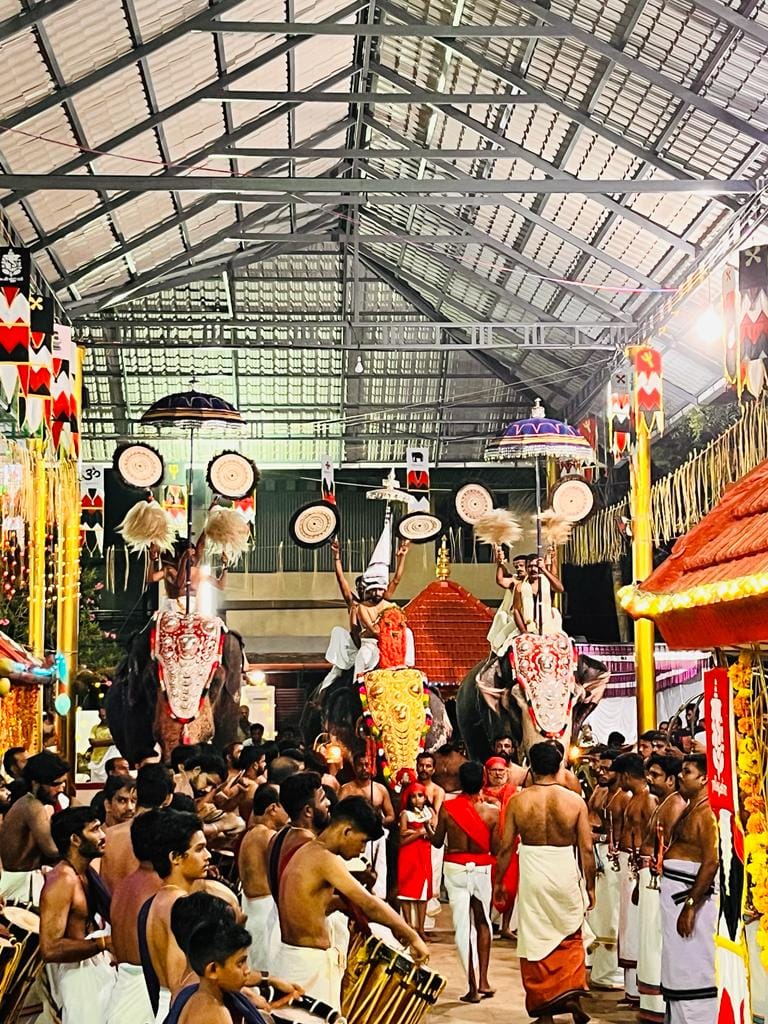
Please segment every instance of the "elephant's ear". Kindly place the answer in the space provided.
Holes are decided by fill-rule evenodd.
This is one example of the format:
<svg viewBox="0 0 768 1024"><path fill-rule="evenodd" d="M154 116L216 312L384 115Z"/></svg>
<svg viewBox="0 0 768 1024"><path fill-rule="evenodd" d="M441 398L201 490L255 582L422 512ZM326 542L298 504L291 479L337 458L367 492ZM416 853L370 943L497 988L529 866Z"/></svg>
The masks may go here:
<svg viewBox="0 0 768 1024"><path fill-rule="evenodd" d="M576 671L576 679L583 692L578 697L573 710L573 735L577 736L581 727L588 716L592 712L604 695L610 676L610 671L604 663L579 653Z"/></svg>
<svg viewBox="0 0 768 1024"><path fill-rule="evenodd" d="M505 702L506 690L500 677L499 664L498 659L494 657L480 667L475 678L478 694L493 713L498 715L508 706Z"/></svg>

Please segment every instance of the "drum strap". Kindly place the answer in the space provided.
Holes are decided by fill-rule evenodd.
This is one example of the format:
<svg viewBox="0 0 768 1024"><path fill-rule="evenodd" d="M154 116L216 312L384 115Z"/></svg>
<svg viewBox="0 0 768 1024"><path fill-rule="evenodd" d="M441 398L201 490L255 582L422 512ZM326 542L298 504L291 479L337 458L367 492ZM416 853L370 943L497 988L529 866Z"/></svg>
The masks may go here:
<svg viewBox="0 0 768 1024"><path fill-rule="evenodd" d="M224 1005L229 1011L232 1018L233 1024L266 1024L265 1019L250 1000L240 992L235 993L224 993L223 998ZM164 1024L177 1024L189 999L199 990L199 984L187 985L180 990L173 1002Z"/></svg>
<svg viewBox="0 0 768 1024"><path fill-rule="evenodd" d="M290 831L290 826L285 826L274 838L269 849L268 860L268 882L272 896L277 904L279 896L279 884L281 876L285 866L280 864L280 857L282 850L284 844Z"/></svg>
<svg viewBox="0 0 768 1024"><path fill-rule="evenodd" d="M111 895L100 875L91 866L85 870L88 884L86 893L89 913L89 917L94 921L97 914L106 922L110 922Z"/></svg>
<svg viewBox="0 0 768 1024"><path fill-rule="evenodd" d="M147 922L154 896L152 896L142 905L137 918L137 929L139 950L143 974L153 1012L156 1016L159 1007L160 989L159 981L150 957L147 936Z"/></svg>

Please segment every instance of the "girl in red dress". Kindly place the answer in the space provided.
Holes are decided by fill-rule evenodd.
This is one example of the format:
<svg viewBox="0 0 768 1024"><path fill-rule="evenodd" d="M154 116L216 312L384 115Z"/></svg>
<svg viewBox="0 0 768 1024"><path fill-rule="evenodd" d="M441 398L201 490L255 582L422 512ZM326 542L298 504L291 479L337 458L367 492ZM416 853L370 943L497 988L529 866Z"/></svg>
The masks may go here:
<svg viewBox="0 0 768 1024"><path fill-rule="evenodd" d="M427 805L426 788L414 781L403 794L403 810L400 815L400 845L398 859L398 893L404 918L418 933L421 938L426 941L424 928L427 904L432 897L432 869L430 837L434 834L435 823L433 811Z"/></svg>

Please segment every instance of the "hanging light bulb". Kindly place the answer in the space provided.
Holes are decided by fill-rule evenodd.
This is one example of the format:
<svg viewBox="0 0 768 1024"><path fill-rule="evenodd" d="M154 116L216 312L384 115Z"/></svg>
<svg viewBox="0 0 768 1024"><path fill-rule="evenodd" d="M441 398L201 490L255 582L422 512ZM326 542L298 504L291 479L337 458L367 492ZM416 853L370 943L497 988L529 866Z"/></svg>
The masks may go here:
<svg viewBox="0 0 768 1024"><path fill-rule="evenodd" d="M362 359L361 355L362 354L358 353L356 363L354 367L354 372L357 374L363 374L365 369Z"/></svg>
<svg viewBox="0 0 768 1024"><path fill-rule="evenodd" d="M723 318L711 304L700 314L696 325L697 333L701 341L708 343L714 343L718 341L722 338L724 330L724 325Z"/></svg>

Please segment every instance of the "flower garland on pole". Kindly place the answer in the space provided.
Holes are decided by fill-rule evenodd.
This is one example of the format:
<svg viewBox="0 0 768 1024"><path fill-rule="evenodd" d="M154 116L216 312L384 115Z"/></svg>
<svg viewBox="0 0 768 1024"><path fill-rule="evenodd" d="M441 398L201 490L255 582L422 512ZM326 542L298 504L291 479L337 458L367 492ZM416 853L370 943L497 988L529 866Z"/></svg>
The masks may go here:
<svg viewBox="0 0 768 1024"><path fill-rule="evenodd" d="M756 700L753 684L755 662L750 652L743 652L730 667L728 673L733 690L733 705L736 718L738 784L745 829L745 865L747 877L746 909L752 908L760 919L757 936L762 966L768 971L768 822L766 818L766 751L761 725L762 715L756 716Z"/></svg>

